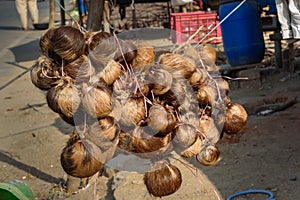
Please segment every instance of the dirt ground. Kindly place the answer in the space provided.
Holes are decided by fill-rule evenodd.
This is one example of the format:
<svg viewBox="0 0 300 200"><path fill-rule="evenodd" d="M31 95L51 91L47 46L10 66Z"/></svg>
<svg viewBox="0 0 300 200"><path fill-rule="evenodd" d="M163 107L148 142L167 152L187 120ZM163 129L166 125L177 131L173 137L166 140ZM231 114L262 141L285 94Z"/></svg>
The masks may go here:
<svg viewBox="0 0 300 200"><path fill-rule="evenodd" d="M249 113L248 123L241 132L233 136L225 135L218 145L221 152L222 159L216 166L206 167L199 165L192 159L187 160L183 163L178 161L178 167L182 170L184 181L178 192L162 199L218 199L218 191L222 200L234 193L244 190L253 189L262 189L271 191L275 194L275 198L281 200L289 200L300 199L299 189L300 185L300 135L299 131L300 113L300 82L299 65L294 73L285 72L281 69L275 69L272 65L270 70L262 70L260 78L251 82L243 81L230 81L231 89L229 95L233 102L244 104ZM45 98L45 93L37 89L31 82L29 73L27 73L0 91L1 102L0 107L1 114L0 119L0 182L12 179L22 180L29 185L37 199L154 199L147 193L142 181L142 174L125 172L115 172L109 169L88 188L75 195L66 195L59 187L65 183L67 177L60 165L60 154L73 128L64 122L48 108ZM254 113L264 99L264 102L278 100L282 101L291 100L291 104L278 111L268 115L258 115ZM244 199L266 199L263 197L254 195L241 198ZM34 60L19 64L32 67ZM198 170L190 169L187 165L198 168ZM238 85L242 82L242 88Z"/></svg>
<svg viewBox="0 0 300 200"><path fill-rule="evenodd" d="M265 189L274 192L276 199L300 199L299 193L300 161L299 135L300 109L299 99L300 91L300 78L299 73L288 73L281 70L272 70L266 74L263 72L258 84L251 84L247 87L239 88L235 82L231 82L232 88L229 94L233 101L243 104L256 105L263 99L275 98L279 96L297 98L293 105L285 109L266 116L250 115L247 125L239 134L232 136L225 135L219 145L222 159L216 166L210 167L200 166L192 160L187 161L198 168L209 178L207 179L189 173L185 180L187 184L196 178L200 178L199 184L183 185L188 186L187 190L181 192L186 195L189 190L194 191L203 184L205 188L216 188L224 198L238 191L250 189ZM48 108L45 99L45 94L33 86L28 73L1 91L1 132L0 141L1 145L0 156L0 181L11 179L17 179L25 181L31 188L37 199L63 199L68 197L57 193L58 186L66 180L66 176L60 165L59 157L67 139L73 128L65 123L54 113ZM95 191L100 199L114 199L114 192L123 190L113 188L113 183L118 182L121 178L113 182L110 175L98 177L97 187L90 187L85 191L68 198L71 199L82 199L94 193ZM146 189L141 182L141 175L136 175L140 178L132 178L139 183L130 185L132 176L127 184L119 184L119 188L125 187L126 194L118 194L121 199L131 199L131 193ZM215 195L205 198L201 192L193 196L184 196L190 199L217 199ZM172 199L178 199L174 195ZM179 195L178 198L185 197ZM25 63L29 65L33 63Z"/></svg>

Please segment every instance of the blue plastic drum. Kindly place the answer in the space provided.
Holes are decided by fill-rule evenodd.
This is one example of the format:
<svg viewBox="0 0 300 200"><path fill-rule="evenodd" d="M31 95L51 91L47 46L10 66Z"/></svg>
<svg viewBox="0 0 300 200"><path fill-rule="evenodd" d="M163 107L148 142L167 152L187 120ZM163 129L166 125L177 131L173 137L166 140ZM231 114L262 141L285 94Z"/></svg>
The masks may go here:
<svg viewBox="0 0 300 200"><path fill-rule="evenodd" d="M228 63L233 66L247 65L248 64L259 63L264 59L265 45L263 35L262 26L257 2L253 0L248 0L225 20L221 25L222 38L224 47L224 51L227 58ZM242 2L240 1L228 1L224 0L221 4L219 8L219 16L221 21L234 9Z"/></svg>

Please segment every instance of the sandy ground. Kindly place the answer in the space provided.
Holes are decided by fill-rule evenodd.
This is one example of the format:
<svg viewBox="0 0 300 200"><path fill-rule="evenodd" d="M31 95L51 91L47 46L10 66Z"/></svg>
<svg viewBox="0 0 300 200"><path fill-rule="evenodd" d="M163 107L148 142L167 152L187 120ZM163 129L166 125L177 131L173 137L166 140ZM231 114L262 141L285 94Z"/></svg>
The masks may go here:
<svg viewBox="0 0 300 200"><path fill-rule="evenodd" d="M251 189L265 189L273 192L276 199L289 200L300 199L299 189L300 185L300 148L299 144L300 138L299 130L300 114L300 73L290 73L279 70L272 70L264 72L255 84L247 84L243 87L237 87L237 82L232 81L229 95L233 101L248 106L250 113L261 99L274 99L279 96L296 99L290 107L266 116L250 115L247 125L239 134L232 136L225 135L218 145L221 151L222 159L216 166L206 167L199 165L192 159L184 161L190 166L198 168L191 170L179 161L178 165L184 174L183 185L177 193L162 199L218 199L216 193L219 192L224 199L230 195L239 191ZM31 82L28 72L0 90L0 97L1 101L0 108L1 113L0 120L0 182L10 179L17 179L25 181L33 191L36 199L134 199L153 199L147 193L142 181L142 174L123 172L116 173L109 170L102 176L88 188L78 194L69 196L59 190L59 186L63 184L67 177L60 165L60 153L73 129L48 108L45 98L45 93L35 88ZM18 64L29 68L35 61L19 62ZM266 199L261 196L249 196L242 199Z"/></svg>

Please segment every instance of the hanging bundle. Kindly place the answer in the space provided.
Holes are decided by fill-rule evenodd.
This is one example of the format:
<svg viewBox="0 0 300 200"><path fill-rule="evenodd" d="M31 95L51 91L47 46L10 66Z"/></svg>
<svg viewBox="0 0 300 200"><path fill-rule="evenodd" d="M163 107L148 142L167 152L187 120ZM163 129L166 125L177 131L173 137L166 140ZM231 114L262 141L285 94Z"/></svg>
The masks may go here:
<svg viewBox="0 0 300 200"><path fill-rule="evenodd" d="M200 164L207 166L216 165L220 159L220 152L217 146L222 131L233 135L243 128L247 121L247 113L241 104L232 103L228 96L230 88L228 82L217 74L219 69L215 64L215 51L209 46L199 46L195 48L188 46L181 50L161 52L158 56L152 46L142 41L129 41L120 39L115 35L103 32L90 32L84 33L72 26L62 26L58 28L49 29L40 39L40 46L43 55L38 59L37 63L31 70L31 79L33 84L40 89L47 91L46 99L50 109L57 113L66 122L76 127L61 154L61 164L66 173L76 177L83 178L91 176L103 168L106 163L119 153L132 154L144 159L149 159L152 163L149 171L144 173L144 182L150 194L156 197L166 196L175 192L180 188L182 181L181 173L178 168L162 158L167 158L172 151L185 158L195 157Z"/></svg>
<svg viewBox="0 0 300 200"><path fill-rule="evenodd" d="M156 197L161 197L166 196L172 194L177 191L180 187L182 182L182 178L180 170L175 166L171 164L166 161L156 161L151 167L149 171L144 174L144 182L147 188L148 192L152 195Z"/></svg>
<svg viewBox="0 0 300 200"><path fill-rule="evenodd" d="M79 91L75 85L74 85L73 81L74 80L69 77L63 77L65 78L59 80L58 84L50 89L47 93L46 99L47 99L48 106L55 112L63 115L67 117L73 117L73 115L78 109L81 103L80 95Z"/></svg>
<svg viewBox="0 0 300 200"><path fill-rule="evenodd" d="M67 62L71 62L83 55L85 52L86 46L84 38L84 34L79 30L71 26L62 26L55 29L54 30L53 35L50 40L51 42L51 47L53 48L53 52L57 55L63 60Z"/></svg>
<svg viewBox="0 0 300 200"><path fill-rule="evenodd" d="M31 80L33 84L37 87L42 90L48 90L54 86L57 85L57 82L60 78L60 74L58 70L58 67L53 63L45 56L40 56L37 61L35 65L32 67L31 72Z"/></svg>
<svg viewBox="0 0 300 200"><path fill-rule="evenodd" d="M82 84L82 93L83 93L82 97L82 101L83 109L91 116L98 118L104 117L109 115L109 114L112 110L112 103L111 90L102 82L100 81L92 85L89 85L85 83Z"/></svg>
<svg viewBox="0 0 300 200"><path fill-rule="evenodd" d="M65 172L70 175L76 177L80 178L84 178L89 177L95 174L99 171L104 167L104 163L100 162L99 157L101 157L101 152L99 148L94 143L87 139L81 139L76 133L72 133L70 138L66 146L63 150L61 154L61 164Z"/></svg>
<svg viewBox="0 0 300 200"><path fill-rule="evenodd" d="M229 103L228 107L227 105L226 116L223 131L230 134L234 134L240 131L245 125L247 121L247 113L243 106L237 103Z"/></svg>

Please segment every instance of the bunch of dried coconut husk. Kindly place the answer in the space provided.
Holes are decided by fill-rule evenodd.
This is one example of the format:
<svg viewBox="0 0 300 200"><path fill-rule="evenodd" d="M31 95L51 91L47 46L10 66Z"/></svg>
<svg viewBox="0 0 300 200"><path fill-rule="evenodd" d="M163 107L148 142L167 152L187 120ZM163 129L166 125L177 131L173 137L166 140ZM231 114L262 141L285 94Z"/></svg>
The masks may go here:
<svg viewBox="0 0 300 200"><path fill-rule="evenodd" d="M199 163L207 166L216 164L220 159L220 152L216 146L222 132L235 133L242 129L247 120L247 113L241 105L231 102L228 96L229 88L228 82L219 75L219 68L213 63L214 52L211 48L200 46L196 47L186 46L180 50L157 53L153 47L144 41L129 41L123 40L104 32L92 32L84 33L72 26L63 26L50 29L40 38L40 46L42 54L31 71L31 76L33 84L42 90L47 91L46 99L49 107L68 123L76 127L61 155L61 163L63 168L69 175L81 178L89 177L101 170L106 163L118 153L133 154L142 158L150 159L152 163L149 171L145 173L144 180L148 190L153 196L164 196L177 192L182 182L180 170L165 159L174 151L183 157L195 157Z"/></svg>

